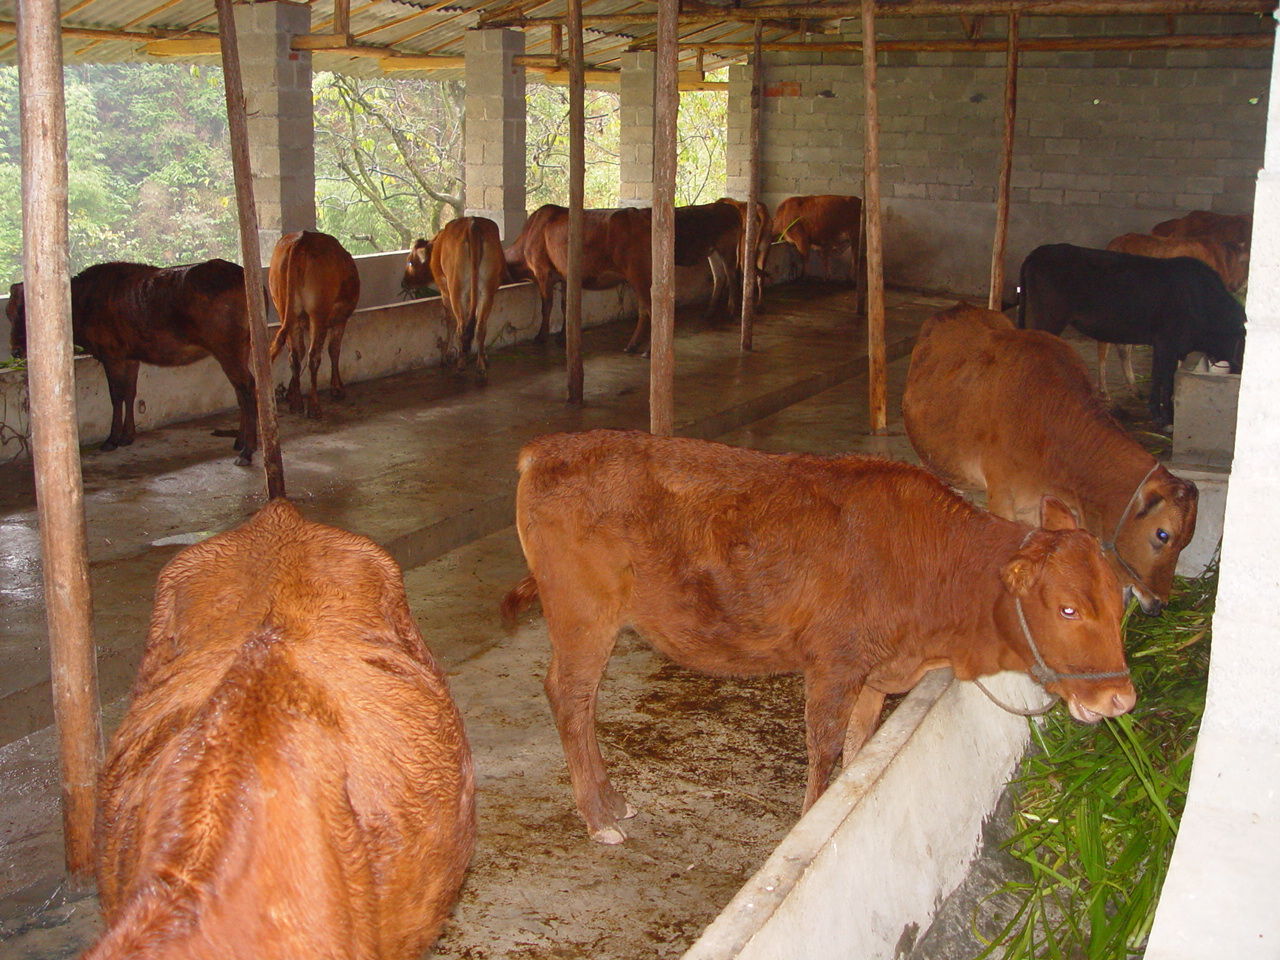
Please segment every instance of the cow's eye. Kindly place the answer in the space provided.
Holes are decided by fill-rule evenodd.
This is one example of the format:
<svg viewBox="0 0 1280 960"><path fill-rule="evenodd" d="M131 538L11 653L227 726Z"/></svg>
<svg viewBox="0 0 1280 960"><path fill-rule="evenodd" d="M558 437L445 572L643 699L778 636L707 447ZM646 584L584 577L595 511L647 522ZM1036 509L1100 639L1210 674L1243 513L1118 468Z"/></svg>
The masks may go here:
<svg viewBox="0 0 1280 960"><path fill-rule="evenodd" d="M1169 532L1161 528L1157 528L1156 535L1157 539L1162 543L1167 543L1169 539Z"/></svg>
<svg viewBox="0 0 1280 960"><path fill-rule="evenodd" d="M1079 614L1075 607L1068 606L1064 606L1060 608L1060 614L1067 619L1079 619Z"/></svg>

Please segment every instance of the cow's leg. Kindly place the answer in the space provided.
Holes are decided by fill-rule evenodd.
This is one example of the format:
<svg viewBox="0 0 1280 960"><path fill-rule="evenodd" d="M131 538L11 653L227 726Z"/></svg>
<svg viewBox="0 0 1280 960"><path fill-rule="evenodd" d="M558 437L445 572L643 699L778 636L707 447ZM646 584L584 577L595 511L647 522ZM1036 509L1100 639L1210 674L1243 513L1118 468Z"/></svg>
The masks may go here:
<svg viewBox="0 0 1280 960"><path fill-rule="evenodd" d="M807 267L810 250L810 244L807 236L798 225L788 232L792 235L792 242L800 258L800 271L799 278L802 279L806 276Z"/></svg>
<svg viewBox="0 0 1280 960"><path fill-rule="evenodd" d="M312 419L318 419L322 416L318 395L317 377L328 333L327 327L321 322L314 319L311 323L308 359L308 367L310 378L310 389L306 403L306 415Z"/></svg>
<svg viewBox="0 0 1280 960"><path fill-rule="evenodd" d="M450 295L447 282L442 278L438 284L444 309L445 334L443 339L440 343L441 349L441 366L451 365L455 361L453 343L455 328L460 327L459 314L453 299Z"/></svg>
<svg viewBox="0 0 1280 960"><path fill-rule="evenodd" d="M706 308L705 318L711 318L718 311L722 299L726 293L725 288L728 282L727 277L727 269L717 251L713 250L707 260L712 276L712 292Z"/></svg>
<svg viewBox="0 0 1280 960"><path fill-rule="evenodd" d="M618 625L616 616L602 615L588 603L558 603L544 595L543 600L552 647L552 657L543 683L564 750L576 803L592 838L600 843L617 844L626 838L617 821L634 815L635 811L609 781L596 736L596 709L598 688L615 642Z"/></svg>
<svg viewBox="0 0 1280 960"><path fill-rule="evenodd" d="M1110 343L1103 341L1097 341L1097 361L1099 392L1104 402L1110 405L1111 399L1108 390L1106 365L1110 347Z"/></svg>
<svg viewBox="0 0 1280 960"><path fill-rule="evenodd" d="M345 333L346 320L336 323L331 327L328 351L331 363L331 372L330 395L335 400L345 400L345 385L340 375L339 362L342 341Z"/></svg>
<svg viewBox="0 0 1280 960"><path fill-rule="evenodd" d="M300 414L304 412L304 406L302 398L300 382L303 355L305 351L305 345L303 341L303 327L302 316L297 316L289 329L289 341L291 377L285 396L291 413Z"/></svg>
<svg viewBox="0 0 1280 960"><path fill-rule="evenodd" d="M1139 397L1140 393L1137 387L1135 374L1132 361L1133 353L1133 346L1129 344L1117 344L1117 351L1121 364L1122 370L1130 395Z"/></svg>
<svg viewBox="0 0 1280 960"><path fill-rule="evenodd" d="M554 285L549 278L538 276L534 278L538 289L540 312L540 324L533 342L543 343L547 340L549 333L549 325L554 296Z"/></svg>
<svg viewBox="0 0 1280 960"><path fill-rule="evenodd" d="M135 360L125 361L125 373L123 381L123 406L124 420L122 433L117 441L118 445L125 446L132 444L136 436L135 419L135 403L140 363Z"/></svg>
<svg viewBox="0 0 1280 960"><path fill-rule="evenodd" d="M215 352L214 356L235 391L240 415L240 426L233 448L240 453L235 463L242 466L250 464L257 445L257 410L253 376L249 371L249 357L245 354L237 353L230 356L222 356Z"/></svg>
<svg viewBox="0 0 1280 960"><path fill-rule="evenodd" d="M1153 347L1151 386L1149 405L1152 420L1158 430L1167 431L1172 428L1173 420L1172 393L1178 358L1172 347L1163 342L1157 342Z"/></svg>
<svg viewBox="0 0 1280 960"><path fill-rule="evenodd" d="M831 663L823 661L805 671L805 695L806 742L808 757L808 775L802 812L807 812L826 789L833 771L842 751L854 704L860 695L865 677L855 673L847 663Z"/></svg>
<svg viewBox="0 0 1280 960"><path fill-rule="evenodd" d="M487 328L487 321L493 305L493 297L489 291L480 288L477 292L476 315L476 327L475 331L476 343L477 371L481 378L487 380L487 357L486 350Z"/></svg>
<svg viewBox="0 0 1280 960"><path fill-rule="evenodd" d="M650 287L646 284L642 289L635 289L638 308L637 322L631 338L624 350L628 353L635 353L643 341L643 356L649 357L649 343L651 315Z"/></svg>
<svg viewBox="0 0 1280 960"><path fill-rule="evenodd" d="M869 686L864 685L854 704L846 730L842 754L842 764L848 766L877 727L885 698L884 693Z"/></svg>
<svg viewBox="0 0 1280 960"><path fill-rule="evenodd" d="M110 361L102 361L107 382L112 412L112 419L109 435L99 449L110 452L120 446L124 431L124 407L127 390L127 371L128 361L116 360Z"/></svg>

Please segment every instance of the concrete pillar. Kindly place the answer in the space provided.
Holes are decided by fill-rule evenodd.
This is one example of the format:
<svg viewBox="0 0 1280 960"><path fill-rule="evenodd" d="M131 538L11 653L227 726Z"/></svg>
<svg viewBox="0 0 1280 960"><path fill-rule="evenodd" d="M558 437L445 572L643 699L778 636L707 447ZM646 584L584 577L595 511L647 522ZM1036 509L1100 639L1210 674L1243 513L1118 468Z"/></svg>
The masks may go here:
<svg viewBox="0 0 1280 960"><path fill-rule="evenodd" d="M470 31L465 38L465 209L467 214L487 217L497 222L503 241L511 242L523 226L526 216L526 106L525 69L512 61L525 52L524 32L504 29Z"/></svg>
<svg viewBox="0 0 1280 960"><path fill-rule="evenodd" d="M1237 444L1227 497L1207 704L1198 740L1188 799L1171 864L1145 955L1146 960L1179 960L1275 958L1280 950L1280 910L1275 909L1280 877L1280 719L1275 704L1280 682L1280 477L1280 420L1275 415L1275 398L1280 395L1280 70L1272 69L1264 165L1256 184L1250 282L1247 305L1249 326L1236 425Z"/></svg>
<svg viewBox="0 0 1280 960"><path fill-rule="evenodd" d="M264 258L268 258L282 233L315 228L315 159L311 53L291 51L292 36L310 33L310 6L285 1L234 5L247 111L250 157L259 227L259 239Z"/></svg>
<svg viewBox="0 0 1280 960"><path fill-rule="evenodd" d="M726 195L745 200L747 196L750 143L749 138L751 99L751 71L749 66L735 64L729 67L727 96L726 165Z"/></svg>
<svg viewBox="0 0 1280 960"><path fill-rule="evenodd" d="M651 207L653 199L655 67L655 52L631 52L622 54L620 85L620 168L619 201L621 206Z"/></svg>

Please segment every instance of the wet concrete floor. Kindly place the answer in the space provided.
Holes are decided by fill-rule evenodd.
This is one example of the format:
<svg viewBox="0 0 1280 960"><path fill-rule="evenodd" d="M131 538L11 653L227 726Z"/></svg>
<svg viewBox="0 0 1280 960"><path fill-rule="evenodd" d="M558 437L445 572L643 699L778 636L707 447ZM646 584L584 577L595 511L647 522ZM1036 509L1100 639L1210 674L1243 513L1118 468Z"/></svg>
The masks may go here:
<svg viewBox="0 0 1280 960"><path fill-rule="evenodd" d="M427 641L447 669L475 754L480 824L477 851L457 909L432 956L444 958L678 957L795 823L803 791L804 753L800 680L792 677L734 680L703 678L673 667L632 635L621 638L601 693L601 742L614 780L640 810L620 848L589 842L573 805L561 750L540 688L548 654L544 623L535 616L507 634L498 621L495 603L525 571L511 522L515 451L526 438L550 430L646 425L647 362L617 355L626 324L588 331L588 407L575 411L560 402L563 375L553 348L523 347L493 355L488 387L432 370L351 386L346 404L328 403L321 424L284 417L289 492L308 516L367 534L391 548L403 564L409 601ZM891 293L890 435L868 437L860 326L849 322L846 292L806 283L771 292L753 356L739 355L734 330L684 322L678 338L678 432L761 449L834 453L855 450L914 460L898 412L910 335L921 320L948 301ZM46 681L32 495L23 467L0 467L0 656L23 665L23 677L0 677L0 718L17 737L0 749L0 958L49 960L77 955L100 931L96 900L59 887L60 843L52 734L33 703ZM85 470L99 642L104 646L104 720L109 732L118 722L145 627L155 575L180 546L164 540L226 529L259 505L259 473L237 470L203 420L149 433L128 451L86 454Z"/></svg>

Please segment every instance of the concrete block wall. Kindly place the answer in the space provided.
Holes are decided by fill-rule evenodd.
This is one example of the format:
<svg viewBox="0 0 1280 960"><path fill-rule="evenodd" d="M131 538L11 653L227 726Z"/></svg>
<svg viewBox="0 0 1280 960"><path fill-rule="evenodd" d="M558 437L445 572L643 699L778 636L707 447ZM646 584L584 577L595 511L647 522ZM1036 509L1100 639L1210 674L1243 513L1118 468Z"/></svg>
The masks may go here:
<svg viewBox="0 0 1280 960"><path fill-rule="evenodd" d="M495 221L505 242L511 242L525 223L526 142L525 69L514 62L514 57L525 53L524 34L513 30L477 30L466 35L465 99L464 104L465 209L467 214L487 217Z"/></svg>
<svg viewBox="0 0 1280 960"><path fill-rule="evenodd" d="M654 144L654 109L656 70L656 61L654 52L630 52L622 54L619 101L620 136L619 141L619 206L651 207L653 199Z"/></svg>
<svg viewBox="0 0 1280 960"><path fill-rule="evenodd" d="M292 37L310 32L310 7L300 3L278 2L234 6L234 12L240 52L248 122L250 157L261 248L269 253L282 233L315 228L314 125L311 53L291 50Z"/></svg>
<svg viewBox="0 0 1280 960"><path fill-rule="evenodd" d="M1199 207L1235 213L1253 208L1253 179L1261 163L1271 57L1265 50L1184 50L1021 54L1006 293L1012 299L1019 263L1039 243L1062 241L1101 247L1117 233L1149 230L1156 222ZM886 273L889 282L965 294L986 292L1003 119L1004 53L881 53L879 78ZM864 92L859 54L774 52L765 56L762 128L762 198L771 206L791 194L862 194ZM1072 18L1024 17L1020 26L1023 37L1164 33L1164 17ZM730 70L728 133L728 192L744 197L750 76L744 66ZM959 38L957 20L883 20L883 39ZM1256 33L1270 28L1256 17L1177 17L1180 32ZM1004 38L1004 19L988 18L985 37Z"/></svg>

